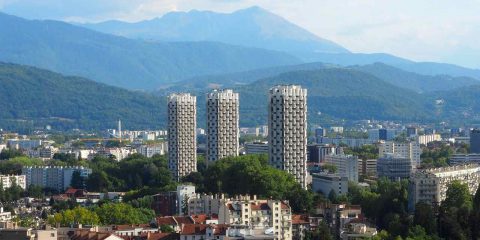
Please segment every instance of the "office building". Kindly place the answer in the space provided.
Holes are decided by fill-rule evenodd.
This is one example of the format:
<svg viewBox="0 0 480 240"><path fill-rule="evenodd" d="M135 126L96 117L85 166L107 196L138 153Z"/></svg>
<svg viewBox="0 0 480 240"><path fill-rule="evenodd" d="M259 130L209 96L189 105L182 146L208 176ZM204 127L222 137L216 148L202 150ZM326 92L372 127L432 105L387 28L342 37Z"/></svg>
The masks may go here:
<svg viewBox="0 0 480 240"><path fill-rule="evenodd" d="M268 142L264 141L254 141L256 142L246 143L245 142L244 146L246 154L268 154L269 150L269 147Z"/></svg>
<svg viewBox="0 0 480 240"><path fill-rule="evenodd" d="M319 127L315 129L315 135L316 139L319 139L326 136L327 133L325 128Z"/></svg>
<svg viewBox="0 0 480 240"><path fill-rule="evenodd" d="M16 185L22 188L22 189L26 189L27 185L26 184L26 176L24 175L0 175L0 181L4 190L11 187L11 186Z"/></svg>
<svg viewBox="0 0 480 240"><path fill-rule="evenodd" d="M453 154L450 159L449 162L451 165L455 165L474 164L480 164L480 154Z"/></svg>
<svg viewBox="0 0 480 240"><path fill-rule="evenodd" d="M343 177L347 177L349 181L356 182L358 182L358 160L357 156L340 154L342 155L329 155L325 156L325 163L328 164L336 166L338 174Z"/></svg>
<svg viewBox="0 0 480 240"><path fill-rule="evenodd" d="M415 127L407 127L406 129L407 137L414 137L418 135L418 129Z"/></svg>
<svg viewBox="0 0 480 240"><path fill-rule="evenodd" d="M269 92L269 142L269 160L271 165L276 168L286 171L294 176L303 188L307 188L307 95L307 90L295 85L283 86L272 87Z"/></svg>
<svg viewBox="0 0 480 240"><path fill-rule="evenodd" d="M377 159L359 159L358 162L359 166L358 167L359 171L359 175L368 176L372 176L376 177L377 175Z"/></svg>
<svg viewBox="0 0 480 240"><path fill-rule="evenodd" d="M212 92L207 94L206 106L207 110L207 152L206 156L207 164L229 156L238 156L239 152L239 95L231 90L222 90L224 91L215 90Z"/></svg>
<svg viewBox="0 0 480 240"><path fill-rule="evenodd" d="M466 165L454 166L450 167L425 169L423 170L419 170L414 174L410 180L409 197L409 209L414 211L415 203L422 202L433 205L439 205L446 197L446 193L449 185L454 181L458 181L464 184L468 185L469 192L473 195L476 193L480 182L480 166L476 164L468 164Z"/></svg>
<svg viewBox="0 0 480 240"><path fill-rule="evenodd" d="M336 174L320 173L313 173L312 176L312 190L315 192L319 192L328 197L332 190L337 196L349 193L348 192L348 183L349 179L347 177Z"/></svg>
<svg viewBox="0 0 480 240"><path fill-rule="evenodd" d="M47 188L51 188L62 192L70 186L72 178L74 172L79 172L81 177L85 179L92 173L92 169L79 166L73 167L49 166L42 166L26 167L26 166L22 168L22 174L26 176L26 186L34 185Z"/></svg>
<svg viewBox="0 0 480 240"><path fill-rule="evenodd" d="M340 144L344 144L348 146L353 148L357 147L361 147L364 145L370 145L378 143L378 139L376 140L361 138L351 138L335 137L331 138L327 137L322 137L318 139L316 139L318 144L329 144L339 146Z"/></svg>
<svg viewBox="0 0 480 240"><path fill-rule="evenodd" d="M174 179L178 181L182 177L187 175L192 172L196 172L197 168L196 164L197 160L196 147L196 97L184 92L183 94L171 94L168 98L168 154L169 168L172 173Z"/></svg>
<svg viewBox="0 0 480 240"><path fill-rule="evenodd" d="M413 142L402 142L389 141L385 142L382 142L379 146L379 159L387 154L393 154L397 155L401 158L406 158L411 159L412 163L413 163L414 167L416 167L420 166L421 162L421 158L420 158L422 151L422 150L419 143Z"/></svg>
<svg viewBox="0 0 480 240"><path fill-rule="evenodd" d="M242 196L237 199L226 201L220 206L218 217L218 224L228 224L238 226L243 226L247 229L251 229L258 233L252 235L268 235L271 237L265 238L251 238L254 239L275 239L292 240L292 215L290 206L287 201L271 200L257 200L254 195L253 199L249 196Z"/></svg>
<svg viewBox="0 0 480 240"><path fill-rule="evenodd" d="M343 154L343 148L330 145L322 144L313 144L307 146L308 154L307 160L308 162L319 163L323 163L325 160L325 156L330 155L334 155Z"/></svg>
<svg viewBox="0 0 480 240"><path fill-rule="evenodd" d="M473 153L480 154L480 129L472 129L470 133L470 153Z"/></svg>
<svg viewBox="0 0 480 240"><path fill-rule="evenodd" d="M386 177L392 180L409 179L410 175L414 170L414 165L411 159L400 156L400 155L388 153L381 157L377 161L377 173L378 177Z"/></svg>
<svg viewBox="0 0 480 240"><path fill-rule="evenodd" d="M377 141L381 140L386 141L392 140L397 136L398 132L396 129L371 129L367 131L369 136L368 139L373 141Z"/></svg>

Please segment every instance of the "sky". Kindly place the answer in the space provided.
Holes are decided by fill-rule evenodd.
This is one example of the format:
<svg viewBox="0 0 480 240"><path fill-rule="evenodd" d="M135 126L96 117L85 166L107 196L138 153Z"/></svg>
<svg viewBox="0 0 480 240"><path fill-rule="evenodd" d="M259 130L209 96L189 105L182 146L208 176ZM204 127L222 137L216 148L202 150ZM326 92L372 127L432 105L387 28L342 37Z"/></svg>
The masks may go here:
<svg viewBox="0 0 480 240"><path fill-rule="evenodd" d="M317 0L0 0L0 11L30 19L50 19L80 22L96 22L115 19L132 22L159 17L170 11L208 10L220 12L229 12L252 6L260 6L306 29L323 38L331 40L354 52L365 53L383 52L418 61L446 62L480 69L480 0Z"/></svg>

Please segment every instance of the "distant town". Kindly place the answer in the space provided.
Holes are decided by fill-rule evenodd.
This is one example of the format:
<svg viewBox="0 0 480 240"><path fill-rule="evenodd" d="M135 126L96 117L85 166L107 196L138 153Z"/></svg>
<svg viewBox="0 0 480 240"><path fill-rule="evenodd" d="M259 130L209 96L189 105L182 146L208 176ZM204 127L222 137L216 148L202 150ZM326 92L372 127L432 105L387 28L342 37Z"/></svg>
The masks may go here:
<svg viewBox="0 0 480 240"><path fill-rule="evenodd" d="M197 97L185 92L168 95L168 128L155 130L128 130L122 128L122 121L103 132L88 132L77 129L67 132L57 132L49 126L24 135L3 129L1 133L0 156L1 187L0 192L0 239L146 239L340 239L386 239L407 233L411 239L448 236L454 231L468 231L472 237L479 233L476 225L461 225L461 218L480 223L480 150L480 130L473 126L452 127L445 124L402 123L391 121L361 120L351 124L323 125L307 124L307 90L298 85L277 85L268 91L268 124L249 128L239 126L240 95L232 90L214 90L206 94L207 116L196 116ZM458 221L458 229L445 229L437 225L449 221ZM206 127L196 125L198 118L205 118Z"/></svg>

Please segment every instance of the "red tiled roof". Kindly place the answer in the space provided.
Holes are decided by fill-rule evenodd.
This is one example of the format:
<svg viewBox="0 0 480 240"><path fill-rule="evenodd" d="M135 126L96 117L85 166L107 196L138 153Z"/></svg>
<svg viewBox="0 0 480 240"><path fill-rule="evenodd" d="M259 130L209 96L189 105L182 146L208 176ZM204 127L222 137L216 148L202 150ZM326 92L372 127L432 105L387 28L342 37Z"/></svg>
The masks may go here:
<svg viewBox="0 0 480 240"><path fill-rule="evenodd" d="M208 216L205 214L201 214L197 215L193 215L192 214L191 219L193 219L194 223L199 224L205 224L207 219L208 219Z"/></svg>
<svg viewBox="0 0 480 240"><path fill-rule="evenodd" d="M252 203L251 205L251 209L254 210L270 210L270 208L267 203L262 203L256 204Z"/></svg>
<svg viewBox="0 0 480 240"><path fill-rule="evenodd" d="M309 224L308 216L304 215L292 215L292 223L293 225L297 224L301 225L299 224Z"/></svg>
<svg viewBox="0 0 480 240"><path fill-rule="evenodd" d="M123 225L117 225L113 226L114 231L115 230L119 230L119 231L131 229L138 228L148 228L151 226L148 224L142 224L130 225L127 224Z"/></svg>
<svg viewBox="0 0 480 240"><path fill-rule="evenodd" d="M283 202L281 202L281 208L284 209L290 209L290 207L286 204Z"/></svg>
<svg viewBox="0 0 480 240"><path fill-rule="evenodd" d="M65 192L65 194L75 194L79 189L72 188L68 188Z"/></svg>
<svg viewBox="0 0 480 240"><path fill-rule="evenodd" d="M174 239L176 234L174 233L152 233L148 232L150 233L143 233L140 235L141 239L150 240L159 240Z"/></svg>
<svg viewBox="0 0 480 240"><path fill-rule="evenodd" d="M210 227L214 228L214 235L225 235L229 225L223 224L217 224L219 225L211 224L184 224L180 234L183 235L202 235L206 234L206 230Z"/></svg>
<svg viewBox="0 0 480 240"><path fill-rule="evenodd" d="M180 224L193 224L194 222L191 218L187 216L188 217L180 216L176 216L174 217L177 223Z"/></svg>
<svg viewBox="0 0 480 240"><path fill-rule="evenodd" d="M159 226L162 225L177 225L177 224L172 216L168 216L164 217L158 217L156 218L157 222L157 223Z"/></svg>

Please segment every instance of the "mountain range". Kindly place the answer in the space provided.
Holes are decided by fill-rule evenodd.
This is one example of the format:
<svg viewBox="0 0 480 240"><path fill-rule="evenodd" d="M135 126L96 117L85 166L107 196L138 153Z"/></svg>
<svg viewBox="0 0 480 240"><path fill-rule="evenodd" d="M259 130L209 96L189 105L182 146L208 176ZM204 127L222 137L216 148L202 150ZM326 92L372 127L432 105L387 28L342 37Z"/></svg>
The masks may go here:
<svg viewBox="0 0 480 240"><path fill-rule="evenodd" d="M252 81L232 88L240 94L240 120L242 126L254 126L266 123L267 109L267 95L269 87L279 84L298 84L308 89L308 116L310 122L317 123L326 119L346 119L350 120L371 119L433 122L441 120L466 121L478 121L480 109L480 84L446 91L422 93L398 87L370 74L350 68L327 67L316 69L291 71ZM158 129L166 126L166 98L167 90L162 90L155 94L133 91L110 86L79 77L70 77L49 71L27 66L5 63L0 63L0 100L4 103L0 108L0 127L8 129L30 129L47 125L63 130L75 128L98 130L115 127L116 121L120 118L126 127L132 129ZM190 91L197 96L198 118L198 127L205 125L205 95L208 89L200 88ZM444 103L438 107L435 103L436 99L443 99Z"/></svg>
<svg viewBox="0 0 480 240"><path fill-rule="evenodd" d="M299 59L283 52L254 48L236 46L215 42L148 42L105 34L58 21L44 21L28 20L0 13L0 61L30 65L69 75L83 76L110 85L133 89L154 89L168 83L199 75L233 72L266 67L302 63Z"/></svg>
<svg viewBox="0 0 480 240"><path fill-rule="evenodd" d="M450 64L427 62L417 62L387 54L381 53L364 54L351 52L347 49L329 40L319 37L279 16L259 7L252 7L229 13L219 13L208 11L172 12L158 18L132 23L117 21L111 21L80 25L85 27L106 33L132 38L153 41L212 41L249 47L256 47L281 51L291 54L306 62L320 62L336 64L342 66L371 64L381 62L411 72L427 75L440 75L465 76L480 79L480 70L467 68Z"/></svg>

